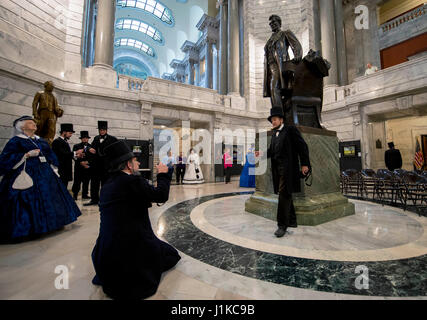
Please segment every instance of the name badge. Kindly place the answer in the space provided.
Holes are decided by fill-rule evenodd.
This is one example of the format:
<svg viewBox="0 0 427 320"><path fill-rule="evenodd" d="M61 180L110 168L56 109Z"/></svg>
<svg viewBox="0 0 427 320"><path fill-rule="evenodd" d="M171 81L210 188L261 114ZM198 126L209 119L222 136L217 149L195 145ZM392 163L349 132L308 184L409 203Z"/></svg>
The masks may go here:
<svg viewBox="0 0 427 320"><path fill-rule="evenodd" d="M43 163L47 162L45 157L43 156L39 156L40 162Z"/></svg>

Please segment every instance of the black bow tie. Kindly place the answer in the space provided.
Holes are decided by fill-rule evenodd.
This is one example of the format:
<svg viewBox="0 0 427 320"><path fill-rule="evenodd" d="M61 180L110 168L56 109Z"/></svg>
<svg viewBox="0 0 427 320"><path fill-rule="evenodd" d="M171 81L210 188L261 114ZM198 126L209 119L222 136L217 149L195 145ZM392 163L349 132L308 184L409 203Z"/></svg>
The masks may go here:
<svg viewBox="0 0 427 320"><path fill-rule="evenodd" d="M106 137L106 135L102 135L104 136L100 136L100 139L105 139Z"/></svg>

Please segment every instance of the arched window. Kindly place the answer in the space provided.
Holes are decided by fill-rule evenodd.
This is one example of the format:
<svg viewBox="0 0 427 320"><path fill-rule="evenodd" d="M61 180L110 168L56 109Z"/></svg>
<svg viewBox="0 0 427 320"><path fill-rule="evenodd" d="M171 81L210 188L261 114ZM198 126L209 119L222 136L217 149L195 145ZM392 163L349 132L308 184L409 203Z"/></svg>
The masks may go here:
<svg viewBox="0 0 427 320"><path fill-rule="evenodd" d="M154 15L162 21L167 24L172 25L174 21L173 19L172 12L165 6L159 2L154 0L117 0L117 5L124 7L132 7L140 9L148 12Z"/></svg>
<svg viewBox="0 0 427 320"><path fill-rule="evenodd" d="M122 46L126 46L138 49L145 53L151 57L155 57L156 56L154 50L150 46L143 42L135 39L127 38L120 38L115 41L115 46L118 47Z"/></svg>
<svg viewBox="0 0 427 320"><path fill-rule="evenodd" d="M155 28L141 21L133 19L118 19L116 24L116 28L120 30L134 30L145 34L152 38L154 40L160 43L163 43L163 38L161 35L160 31L159 31Z"/></svg>

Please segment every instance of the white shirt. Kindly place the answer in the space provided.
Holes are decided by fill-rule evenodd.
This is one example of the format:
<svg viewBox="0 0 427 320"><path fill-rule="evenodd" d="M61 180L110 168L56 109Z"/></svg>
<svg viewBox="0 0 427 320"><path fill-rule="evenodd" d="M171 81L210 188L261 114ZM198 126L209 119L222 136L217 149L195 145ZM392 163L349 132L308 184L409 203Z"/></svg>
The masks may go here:
<svg viewBox="0 0 427 320"><path fill-rule="evenodd" d="M276 137L279 135L281 130L283 129L284 125L283 123L277 130L278 130L276 133Z"/></svg>
<svg viewBox="0 0 427 320"><path fill-rule="evenodd" d="M373 74L378 71L378 68L375 66L370 67L372 68L367 68L365 72L365 75L369 75Z"/></svg>

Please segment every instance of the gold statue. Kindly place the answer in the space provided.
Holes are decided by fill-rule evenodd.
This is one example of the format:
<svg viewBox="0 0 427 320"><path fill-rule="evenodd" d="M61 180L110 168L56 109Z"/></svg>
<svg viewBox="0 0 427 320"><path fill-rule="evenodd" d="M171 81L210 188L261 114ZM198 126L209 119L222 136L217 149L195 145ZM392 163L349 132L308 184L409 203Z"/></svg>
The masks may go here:
<svg viewBox="0 0 427 320"><path fill-rule="evenodd" d="M33 115L37 123L37 129L36 134L41 137L47 140L50 146L55 136L56 128L56 122L57 118L62 116L64 111L59 107L56 97L52 94L54 87L53 81L48 81L44 83L45 90L37 92L34 98L32 106L33 110Z"/></svg>

